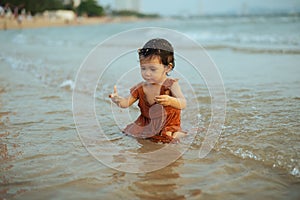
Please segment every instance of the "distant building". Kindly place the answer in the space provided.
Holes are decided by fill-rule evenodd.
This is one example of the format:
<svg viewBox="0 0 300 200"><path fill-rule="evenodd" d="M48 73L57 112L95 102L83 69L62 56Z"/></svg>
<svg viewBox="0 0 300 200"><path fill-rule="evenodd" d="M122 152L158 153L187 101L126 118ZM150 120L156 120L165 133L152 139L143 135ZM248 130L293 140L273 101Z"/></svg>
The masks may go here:
<svg viewBox="0 0 300 200"><path fill-rule="evenodd" d="M71 4L72 2L72 0L61 0L64 5Z"/></svg>
<svg viewBox="0 0 300 200"><path fill-rule="evenodd" d="M78 7L80 5L81 1L82 0L73 0L73 5L74 7Z"/></svg>
<svg viewBox="0 0 300 200"><path fill-rule="evenodd" d="M66 22L70 22L75 20L76 18L76 16L74 12L70 10L57 10L47 11L47 10L43 12L43 16L46 18L50 19L51 20L60 19L65 21Z"/></svg>
<svg viewBox="0 0 300 200"><path fill-rule="evenodd" d="M78 7L80 5L81 1L82 0L62 0L63 4L66 5L73 4L74 7Z"/></svg>
<svg viewBox="0 0 300 200"><path fill-rule="evenodd" d="M140 12L140 0L115 0L115 10L128 10L133 11Z"/></svg>
<svg viewBox="0 0 300 200"><path fill-rule="evenodd" d="M249 13L248 8L248 4L245 2L242 3L239 13L237 14L240 15L248 15Z"/></svg>

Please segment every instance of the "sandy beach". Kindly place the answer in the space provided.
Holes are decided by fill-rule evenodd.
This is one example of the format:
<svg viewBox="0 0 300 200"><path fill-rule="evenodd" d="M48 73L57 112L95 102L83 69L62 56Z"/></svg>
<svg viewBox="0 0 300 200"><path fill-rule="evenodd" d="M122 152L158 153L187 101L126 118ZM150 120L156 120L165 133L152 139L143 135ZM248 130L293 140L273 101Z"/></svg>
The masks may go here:
<svg viewBox="0 0 300 200"><path fill-rule="evenodd" d="M129 22L143 20L145 19L143 19L132 16L124 17L116 17L105 16L101 17L79 17L72 21L68 21L61 19L53 19L42 17L33 17L29 19L25 19L21 20L14 19L0 18L0 30L22 29L35 28L50 27L71 26L86 25L97 24L110 23L125 22Z"/></svg>

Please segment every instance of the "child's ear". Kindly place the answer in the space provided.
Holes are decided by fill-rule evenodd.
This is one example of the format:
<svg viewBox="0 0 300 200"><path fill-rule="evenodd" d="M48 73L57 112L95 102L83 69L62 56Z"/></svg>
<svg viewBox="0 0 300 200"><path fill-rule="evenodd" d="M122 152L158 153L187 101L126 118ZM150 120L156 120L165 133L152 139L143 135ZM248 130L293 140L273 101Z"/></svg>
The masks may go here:
<svg viewBox="0 0 300 200"><path fill-rule="evenodd" d="M168 65L168 69L170 72L173 68L173 65L174 64L170 63Z"/></svg>

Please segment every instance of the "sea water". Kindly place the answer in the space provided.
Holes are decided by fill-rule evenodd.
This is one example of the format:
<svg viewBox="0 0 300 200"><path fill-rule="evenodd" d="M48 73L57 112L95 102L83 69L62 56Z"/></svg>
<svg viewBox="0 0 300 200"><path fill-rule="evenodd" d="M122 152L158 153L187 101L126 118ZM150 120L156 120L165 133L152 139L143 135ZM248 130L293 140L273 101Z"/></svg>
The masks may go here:
<svg viewBox="0 0 300 200"><path fill-rule="evenodd" d="M299 16L254 16L250 17L208 17L184 19L173 19L52 28L0 31L0 195L0 199L189 199L299 199L300 155L299 130L300 110L300 23ZM208 55L219 71L223 81L226 94L226 119L221 132L211 152L204 158L199 159L199 150L205 137L212 118L211 109L212 99L205 81L200 75L195 76L184 60L178 54L174 71L171 77L177 77L188 102L187 108L182 112L182 124L185 129L197 128L195 136L182 156L167 166L147 173L130 173L114 169L97 160L89 151L98 151L98 147L105 146L105 141L97 140L98 135L91 135L91 144L83 144L73 119L72 94L80 68L94 49L112 36L125 31L145 27L159 27L175 30L203 46ZM161 147L161 145L125 136L120 132L120 125L125 126L137 117L138 111L135 105L130 111L114 107L107 96L113 91L113 86L117 83L119 93L123 95L128 94L130 86L140 80L135 46L143 45L132 40L124 41L132 51L122 57L118 55L100 78L96 86L83 85L79 88L82 95L89 95L88 88L94 87L95 107L97 118L108 141L116 147L96 152L100 157L113 157L114 166L126 165L132 160L114 155L129 152L148 152ZM139 166L139 160L134 160L132 167Z"/></svg>

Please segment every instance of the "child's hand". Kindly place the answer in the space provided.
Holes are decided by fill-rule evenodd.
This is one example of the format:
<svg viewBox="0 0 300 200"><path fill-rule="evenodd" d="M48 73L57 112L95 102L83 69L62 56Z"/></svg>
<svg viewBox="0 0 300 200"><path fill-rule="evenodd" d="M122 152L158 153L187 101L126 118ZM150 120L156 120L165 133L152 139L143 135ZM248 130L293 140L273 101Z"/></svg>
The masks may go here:
<svg viewBox="0 0 300 200"><path fill-rule="evenodd" d="M155 100L155 102L164 106L168 106L170 105L171 97L168 95L158 95L160 96L156 96L154 100Z"/></svg>
<svg viewBox="0 0 300 200"><path fill-rule="evenodd" d="M112 101L118 105L120 103L121 99L122 98L118 96L116 84L114 87L114 92L113 93L109 95L109 99L110 97Z"/></svg>

